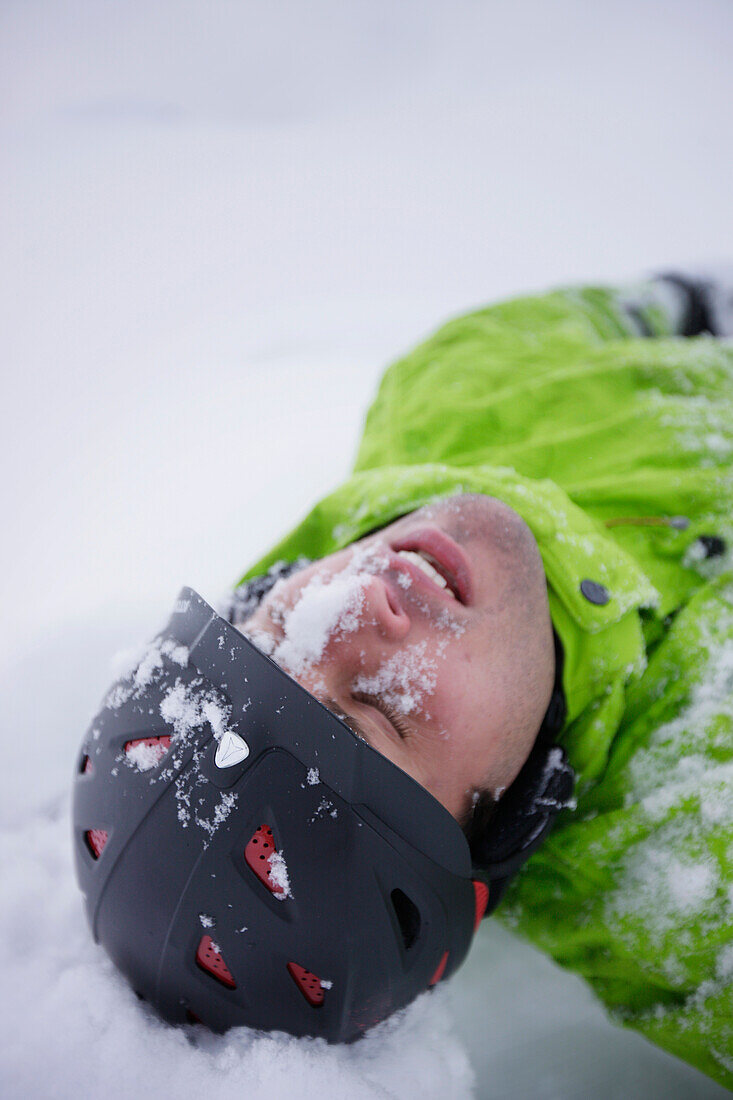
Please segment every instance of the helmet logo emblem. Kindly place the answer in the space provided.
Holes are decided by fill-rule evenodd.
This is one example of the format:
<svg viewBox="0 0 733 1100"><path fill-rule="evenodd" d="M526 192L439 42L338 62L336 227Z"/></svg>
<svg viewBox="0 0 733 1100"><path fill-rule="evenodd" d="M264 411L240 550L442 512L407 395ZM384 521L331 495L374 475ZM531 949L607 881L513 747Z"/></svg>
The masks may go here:
<svg viewBox="0 0 733 1100"><path fill-rule="evenodd" d="M222 769L236 765L248 757L250 750L248 744L238 735L230 731L225 731L219 741L215 756L215 765Z"/></svg>

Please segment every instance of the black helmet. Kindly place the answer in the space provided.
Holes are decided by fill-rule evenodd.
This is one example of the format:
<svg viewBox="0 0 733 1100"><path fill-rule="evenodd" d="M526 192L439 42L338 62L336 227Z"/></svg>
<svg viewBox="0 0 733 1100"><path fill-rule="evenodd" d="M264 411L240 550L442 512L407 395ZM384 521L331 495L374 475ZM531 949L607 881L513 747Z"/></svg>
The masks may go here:
<svg viewBox="0 0 733 1100"><path fill-rule="evenodd" d="M498 897L510 877L542 839L572 789L572 775L558 746L542 748L543 765L522 769L524 798L515 797L510 831L499 815L479 865L458 823L432 795L363 740L190 589L182 589L169 622L132 673L113 686L84 738L74 782L73 821L76 869L93 933L138 992L172 1022L201 1022L218 1031L240 1025L348 1042L454 972L465 958L496 881Z"/></svg>

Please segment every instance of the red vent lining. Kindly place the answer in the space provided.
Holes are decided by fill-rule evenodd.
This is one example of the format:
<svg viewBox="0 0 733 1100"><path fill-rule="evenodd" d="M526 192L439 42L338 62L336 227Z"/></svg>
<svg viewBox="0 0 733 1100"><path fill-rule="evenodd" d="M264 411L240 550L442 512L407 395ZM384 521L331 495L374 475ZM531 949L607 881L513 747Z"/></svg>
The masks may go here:
<svg viewBox="0 0 733 1100"><path fill-rule="evenodd" d="M108 839L108 831L100 829L92 829L86 831L85 836L86 842L94 858L98 859L107 843Z"/></svg>
<svg viewBox="0 0 733 1100"><path fill-rule="evenodd" d="M171 740L171 735L163 735L161 736L135 739L125 743L124 750L126 754L135 748L141 745L156 750L157 765L170 748Z"/></svg>
<svg viewBox="0 0 733 1100"><path fill-rule="evenodd" d="M212 938L208 935L203 935L199 943L196 954L196 962L201 968L228 988L236 989L236 983L221 954L215 947Z"/></svg>
<svg viewBox="0 0 733 1100"><path fill-rule="evenodd" d="M431 987L438 983L442 977L445 970L449 955L448 951L445 951L429 983L429 987Z"/></svg>
<svg viewBox="0 0 733 1100"><path fill-rule="evenodd" d="M298 964L293 962L288 962L287 968L301 992L310 1005L317 1007L324 1003L324 992L320 978Z"/></svg>
<svg viewBox="0 0 733 1100"><path fill-rule="evenodd" d="M489 896L489 887L484 883L479 881L473 880L473 884L475 895L475 907L474 932L476 932L485 913L488 904Z"/></svg>
<svg viewBox="0 0 733 1100"><path fill-rule="evenodd" d="M271 858L276 852L271 828L265 824L261 824L257 829L248 843L245 850L245 859L248 865L267 889L277 896L283 897L282 888L272 882L270 877L271 867Z"/></svg>

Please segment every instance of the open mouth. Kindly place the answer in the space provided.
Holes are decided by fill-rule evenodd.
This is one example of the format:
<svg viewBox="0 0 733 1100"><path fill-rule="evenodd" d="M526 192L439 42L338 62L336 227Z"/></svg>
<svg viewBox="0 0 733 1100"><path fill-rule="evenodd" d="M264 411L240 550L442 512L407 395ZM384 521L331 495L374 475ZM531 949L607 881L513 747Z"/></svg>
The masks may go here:
<svg viewBox="0 0 733 1100"><path fill-rule="evenodd" d="M463 552L452 539L436 528L426 528L412 533L392 543L390 548L400 557L419 569L446 594L465 605L471 603L471 578L468 563Z"/></svg>

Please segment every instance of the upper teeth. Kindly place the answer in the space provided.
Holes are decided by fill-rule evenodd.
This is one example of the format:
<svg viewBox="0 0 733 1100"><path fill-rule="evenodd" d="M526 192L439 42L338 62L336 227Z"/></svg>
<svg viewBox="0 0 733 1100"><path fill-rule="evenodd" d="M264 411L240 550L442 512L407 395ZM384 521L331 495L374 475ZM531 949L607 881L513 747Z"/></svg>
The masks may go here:
<svg viewBox="0 0 733 1100"><path fill-rule="evenodd" d="M419 567L429 577L442 588L455 598L454 594L448 584L445 578L440 574L426 557L418 552L407 550L400 550L396 552L401 556L411 561Z"/></svg>

